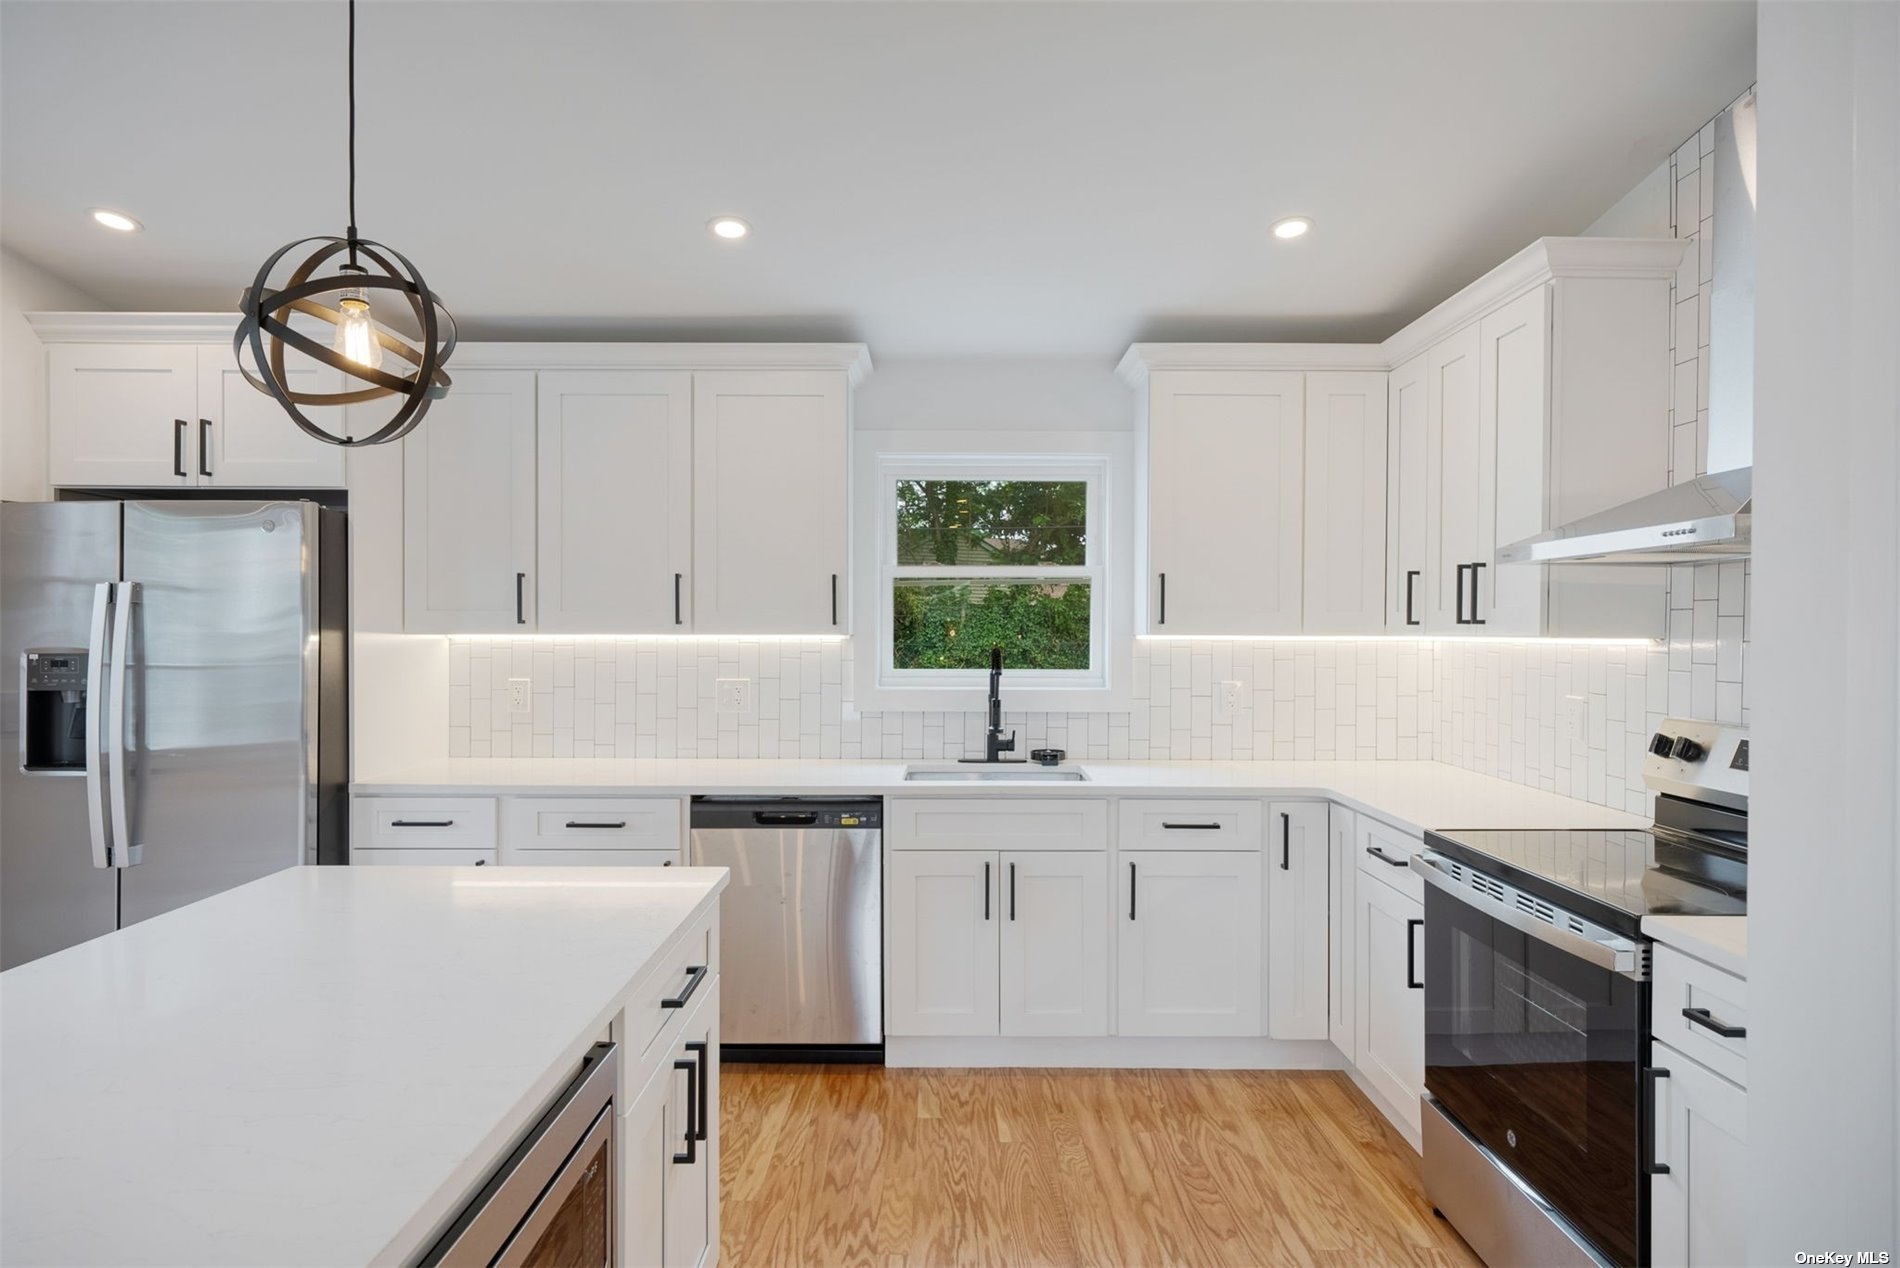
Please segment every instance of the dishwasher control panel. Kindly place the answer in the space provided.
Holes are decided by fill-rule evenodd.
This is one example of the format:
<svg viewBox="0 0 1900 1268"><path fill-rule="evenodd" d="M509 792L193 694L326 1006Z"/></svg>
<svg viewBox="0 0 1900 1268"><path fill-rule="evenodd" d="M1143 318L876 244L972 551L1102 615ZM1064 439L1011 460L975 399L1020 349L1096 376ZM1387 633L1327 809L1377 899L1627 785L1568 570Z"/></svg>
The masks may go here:
<svg viewBox="0 0 1900 1268"><path fill-rule="evenodd" d="M712 828L878 830L882 825L882 800L877 798L770 798L702 796L692 798L691 825L695 828Z"/></svg>

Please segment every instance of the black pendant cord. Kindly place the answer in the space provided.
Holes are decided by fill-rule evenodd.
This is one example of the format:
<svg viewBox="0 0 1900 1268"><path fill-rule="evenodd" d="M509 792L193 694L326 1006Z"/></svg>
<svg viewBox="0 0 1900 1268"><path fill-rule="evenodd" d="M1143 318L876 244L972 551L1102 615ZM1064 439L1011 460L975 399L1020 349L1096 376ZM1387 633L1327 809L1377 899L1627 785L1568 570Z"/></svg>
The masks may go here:
<svg viewBox="0 0 1900 1268"><path fill-rule="evenodd" d="M355 32L356 0L348 0L348 48L347 67L348 125L348 240L350 265L356 266L358 234L356 224L356 110L355 87Z"/></svg>

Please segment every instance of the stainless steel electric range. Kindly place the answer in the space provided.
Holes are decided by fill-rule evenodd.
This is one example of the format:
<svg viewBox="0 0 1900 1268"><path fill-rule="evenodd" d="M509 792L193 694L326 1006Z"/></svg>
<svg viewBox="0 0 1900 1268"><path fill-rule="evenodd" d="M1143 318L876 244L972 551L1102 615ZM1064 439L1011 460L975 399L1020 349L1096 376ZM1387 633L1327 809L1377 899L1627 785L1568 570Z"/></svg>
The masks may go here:
<svg viewBox="0 0 1900 1268"><path fill-rule="evenodd" d="M1745 914L1749 742L1741 728L1671 719L1653 736L1644 760L1643 780L1656 793L1654 823L1646 830L1432 831L1412 865L1427 880L1425 910L1426 1091L1422 1137L1425 1185L1435 1206L1490 1265L1648 1264L1648 1183L1653 1141L1653 1083L1650 1077L1650 947L1640 923L1651 914L1734 915Z"/></svg>

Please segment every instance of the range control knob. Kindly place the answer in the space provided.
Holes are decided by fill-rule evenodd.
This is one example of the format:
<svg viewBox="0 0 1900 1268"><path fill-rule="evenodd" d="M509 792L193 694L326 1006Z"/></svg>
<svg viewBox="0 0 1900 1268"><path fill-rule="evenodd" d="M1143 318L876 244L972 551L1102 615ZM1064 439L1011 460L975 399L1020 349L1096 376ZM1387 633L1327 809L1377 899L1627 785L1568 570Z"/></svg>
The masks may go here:
<svg viewBox="0 0 1900 1268"><path fill-rule="evenodd" d="M1687 762L1694 762L1702 760L1706 755L1706 750L1701 744L1686 736L1676 738L1673 746L1672 754L1676 759Z"/></svg>
<svg viewBox="0 0 1900 1268"><path fill-rule="evenodd" d="M1676 742L1673 738L1658 731L1653 737L1649 745L1649 752L1656 756L1666 758L1671 756Z"/></svg>

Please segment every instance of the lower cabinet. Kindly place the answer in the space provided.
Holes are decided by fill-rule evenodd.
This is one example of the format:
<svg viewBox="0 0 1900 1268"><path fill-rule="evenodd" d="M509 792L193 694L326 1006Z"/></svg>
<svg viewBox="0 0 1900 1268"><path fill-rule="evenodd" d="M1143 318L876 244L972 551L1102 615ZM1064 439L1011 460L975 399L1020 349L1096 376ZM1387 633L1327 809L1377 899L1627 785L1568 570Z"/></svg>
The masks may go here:
<svg viewBox="0 0 1900 1268"><path fill-rule="evenodd" d="M1355 885L1359 869L1354 851L1357 834L1355 814L1335 805L1330 810L1328 859L1329 949L1329 1015L1328 1034L1335 1047L1350 1061L1354 1057L1355 1008L1354 939Z"/></svg>
<svg viewBox="0 0 1900 1268"><path fill-rule="evenodd" d="M1667 1173L1651 1175L1651 1262L1661 1268L1716 1268L1748 1262L1746 1238L1747 1210L1746 1091L1673 1048L1659 1043L1652 1045L1652 1067L1657 1071L1654 1161L1667 1167Z"/></svg>
<svg viewBox="0 0 1900 1268"><path fill-rule="evenodd" d="M1424 1087L1423 903L1367 873L1357 877L1354 915L1355 1064L1366 1081L1377 1090L1415 1135L1420 1126L1420 1100Z"/></svg>
<svg viewBox="0 0 1900 1268"><path fill-rule="evenodd" d="M628 1268L696 1268L713 1260L718 1237L719 1097L719 994L716 983L694 1008L646 1086L621 1116L620 1140L623 1151L621 1261Z"/></svg>
<svg viewBox="0 0 1900 1268"><path fill-rule="evenodd" d="M894 850L888 856L886 890L886 1031L899 1036L992 1036L1105 1035L1107 1031L1107 860L1103 853L1074 851L946 851Z"/></svg>
<svg viewBox="0 0 1900 1268"><path fill-rule="evenodd" d="M1328 804L1323 802L1288 802L1269 805L1265 857L1267 903L1268 1035L1281 1040L1325 1040L1329 1034Z"/></svg>
<svg viewBox="0 0 1900 1268"><path fill-rule="evenodd" d="M1262 911L1261 855L1254 851L1123 850L1118 857L1118 1033L1126 1035L1184 1036L1260 1035L1261 1031Z"/></svg>

